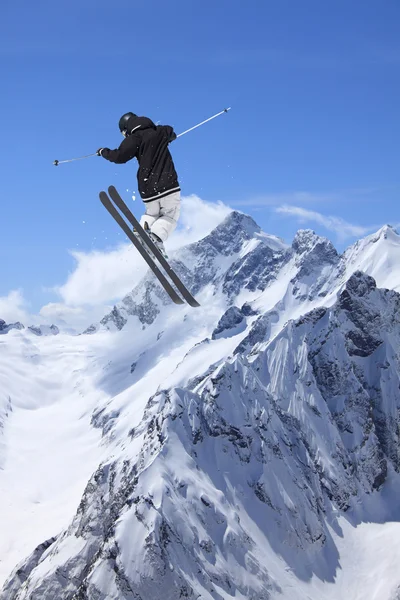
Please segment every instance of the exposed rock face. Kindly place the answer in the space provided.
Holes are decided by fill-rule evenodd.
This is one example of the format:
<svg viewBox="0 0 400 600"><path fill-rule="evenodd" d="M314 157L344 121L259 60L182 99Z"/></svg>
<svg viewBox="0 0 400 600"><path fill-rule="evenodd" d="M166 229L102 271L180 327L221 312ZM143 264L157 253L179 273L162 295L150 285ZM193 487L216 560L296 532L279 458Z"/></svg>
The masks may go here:
<svg viewBox="0 0 400 600"><path fill-rule="evenodd" d="M59 334L59 330L57 326L53 325L49 326L45 326L41 325L43 326L32 326L28 327L28 330L38 336L53 335L57 335Z"/></svg>
<svg viewBox="0 0 400 600"><path fill-rule="evenodd" d="M5 334L6 334L12 329L22 330L25 327L19 322L17 322L13 324L6 324L5 320L0 319L0 335Z"/></svg>
<svg viewBox="0 0 400 600"><path fill-rule="evenodd" d="M233 306L228 309L221 318L217 326L212 334L212 339L217 339L223 334L229 332L235 333L238 327L242 324L244 320L244 316L241 312L237 307Z"/></svg>

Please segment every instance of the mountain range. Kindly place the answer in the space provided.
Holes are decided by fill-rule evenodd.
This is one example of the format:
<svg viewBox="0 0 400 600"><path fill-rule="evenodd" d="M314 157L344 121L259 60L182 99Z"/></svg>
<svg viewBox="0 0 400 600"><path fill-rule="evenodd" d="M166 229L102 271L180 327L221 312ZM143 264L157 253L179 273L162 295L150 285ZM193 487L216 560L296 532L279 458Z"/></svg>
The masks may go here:
<svg viewBox="0 0 400 600"><path fill-rule="evenodd" d="M28 327L0 322L0 575L4 583L0 600L174 600L180 598L211 600L326 599L337 598L399 600L400 516L398 503L400 459L399 447L400 423L400 236L388 225L339 254L331 242L309 230L298 231L291 245L263 232L251 217L234 211L205 238L174 253L171 264L202 305L198 309L174 305L150 273L100 321L78 335L61 334L56 327Z"/></svg>

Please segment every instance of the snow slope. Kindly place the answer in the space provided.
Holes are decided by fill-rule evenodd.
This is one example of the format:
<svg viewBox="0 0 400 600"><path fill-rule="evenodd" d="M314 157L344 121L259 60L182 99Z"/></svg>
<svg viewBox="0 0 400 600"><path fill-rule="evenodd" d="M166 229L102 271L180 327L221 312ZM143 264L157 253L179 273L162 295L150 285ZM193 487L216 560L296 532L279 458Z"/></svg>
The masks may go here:
<svg viewBox="0 0 400 600"><path fill-rule="evenodd" d="M392 539L398 531L398 469L400 296L379 286L400 289L400 274L397 268L400 237L387 226L339 255L329 241L309 231L299 231L291 247L263 233L250 217L234 212L206 238L176 253L173 264L203 304L199 309L172 306L153 278L148 276L111 313L81 336L37 336L33 331L8 329L0 339L0 415L1 563L3 576L22 558L0 595L1 600L99 599L218 598L327 598L347 597L395 600L399 581L395 570L400 548Z"/></svg>
<svg viewBox="0 0 400 600"><path fill-rule="evenodd" d="M19 559L45 538L52 536L65 526L75 510L88 478L104 454L100 444L100 433L90 426L92 411L104 396L104 392L94 386L91 378L87 376L87 365L92 359L93 349L83 337L69 339L63 336L39 338L32 332L14 330L0 338L0 572L2 580ZM96 340L90 340L92 347L104 344L100 337Z"/></svg>

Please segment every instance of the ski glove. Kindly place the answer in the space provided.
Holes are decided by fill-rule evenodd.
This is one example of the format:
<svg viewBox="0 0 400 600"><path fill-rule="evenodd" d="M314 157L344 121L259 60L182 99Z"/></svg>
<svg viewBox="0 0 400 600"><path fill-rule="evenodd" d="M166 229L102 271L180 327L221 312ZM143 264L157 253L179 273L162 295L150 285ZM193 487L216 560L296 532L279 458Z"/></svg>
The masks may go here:
<svg viewBox="0 0 400 600"><path fill-rule="evenodd" d="M106 150L109 151L109 149L107 148L99 148L97 151L97 155L99 156L103 156L102 152Z"/></svg>

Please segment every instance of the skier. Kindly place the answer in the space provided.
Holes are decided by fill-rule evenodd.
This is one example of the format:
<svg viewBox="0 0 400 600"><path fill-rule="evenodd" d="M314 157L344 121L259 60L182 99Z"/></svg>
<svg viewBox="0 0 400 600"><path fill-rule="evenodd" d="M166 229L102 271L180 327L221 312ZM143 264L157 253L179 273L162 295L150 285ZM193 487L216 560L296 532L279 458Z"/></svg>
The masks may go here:
<svg viewBox="0 0 400 600"><path fill-rule="evenodd" d="M148 117L141 117L131 112L126 112L119 121L119 129L125 138L118 149L100 148L96 153L112 163L123 164L136 157L139 164L137 175L139 192L146 207L145 213L140 220L142 227L147 230L154 243L165 254L164 243L176 227L180 212L180 188L174 164L168 146L177 136L171 126L156 126Z"/></svg>

